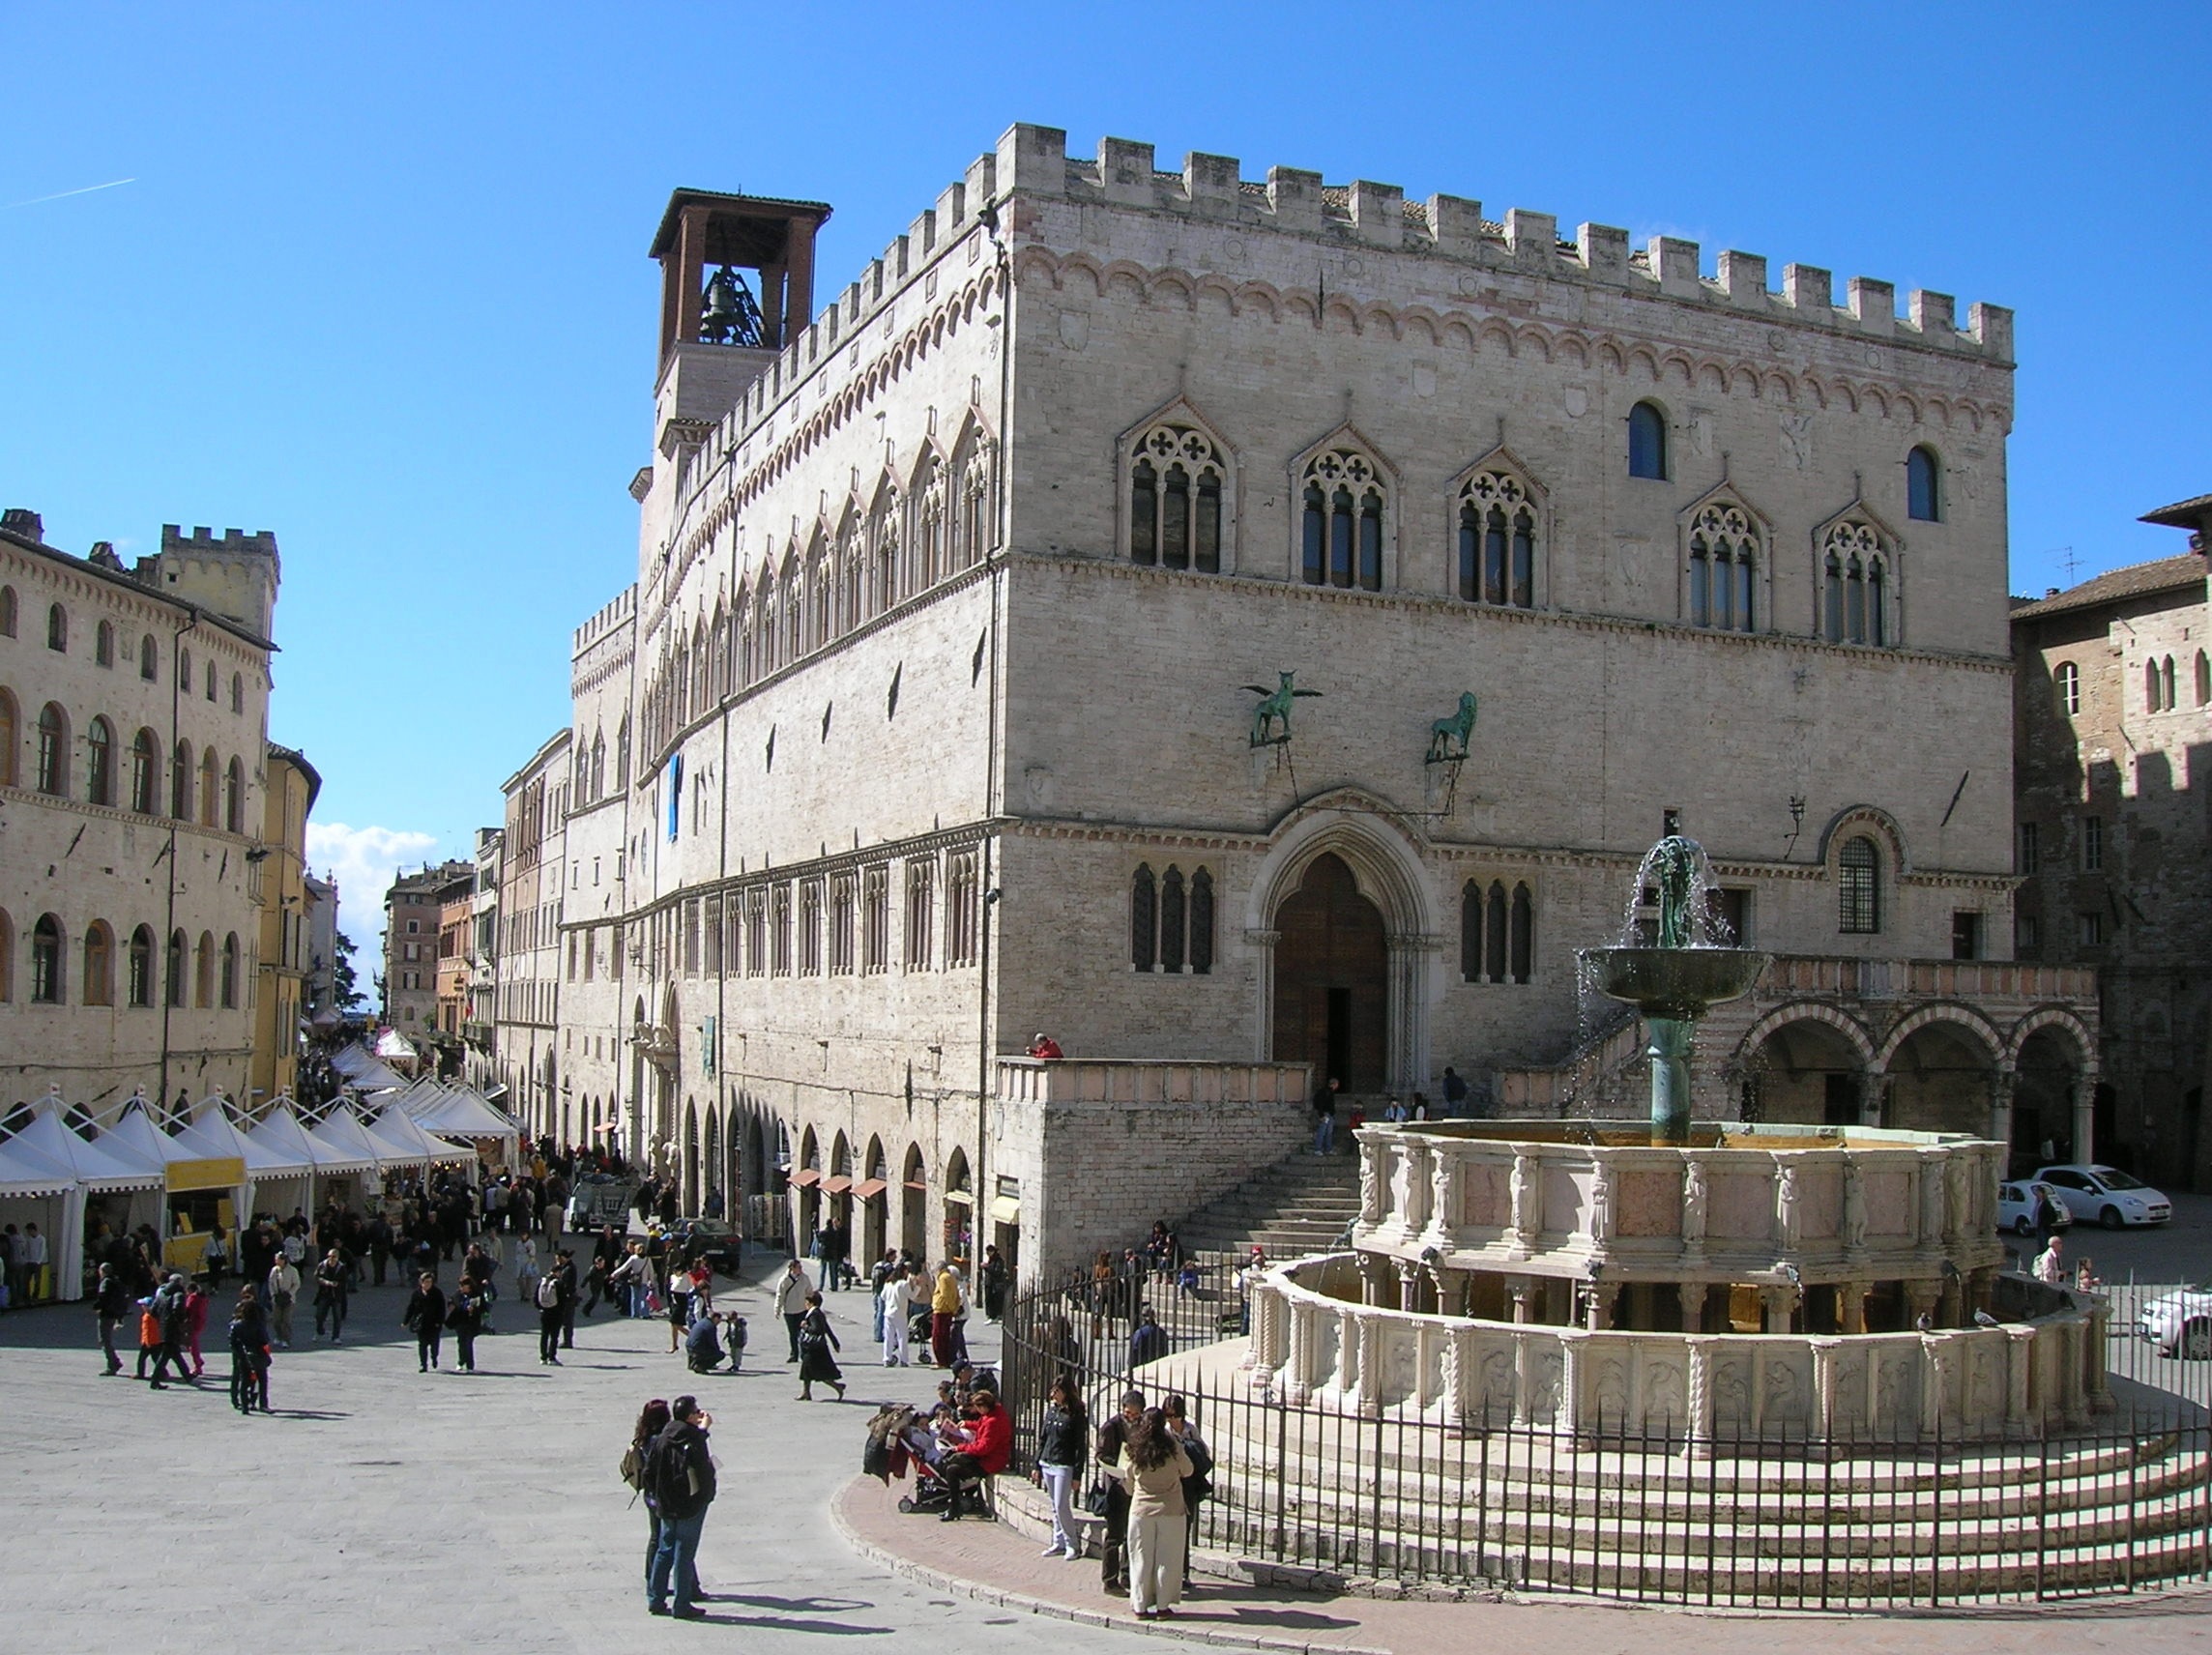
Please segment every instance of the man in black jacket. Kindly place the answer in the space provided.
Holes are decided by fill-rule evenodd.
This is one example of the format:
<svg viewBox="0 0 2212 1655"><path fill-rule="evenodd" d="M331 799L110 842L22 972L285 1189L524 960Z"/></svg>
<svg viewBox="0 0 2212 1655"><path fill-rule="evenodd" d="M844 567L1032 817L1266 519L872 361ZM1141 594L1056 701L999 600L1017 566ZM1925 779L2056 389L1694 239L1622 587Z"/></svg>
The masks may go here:
<svg viewBox="0 0 2212 1655"><path fill-rule="evenodd" d="M1106 1478L1107 1508L1104 1514L1105 1530L1101 1546L1101 1576L1103 1588L1111 1595L1128 1591L1128 1570L1126 1544L1131 1498L1127 1483L1119 1477ZM1096 1458L1101 1467L1115 1463L1126 1445L1129 1429L1144 1416L1144 1394L1133 1389L1124 1392L1119 1413L1103 1422L1096 1436Z"/></svg>
<svg viewBox="0 0 2212 1655"><path fill-rule="evenodd" d="M94 1297L101 1345L106 1361L105 1377L113 1377L123 1367L113 1342L117 1328L129 1313L130 1299L128 1291L111 1263L100 1263Z"/></svg>
<svg viewBox="0 0 2212 1655"><path fill-rule="evenodd" d="M683 1395L671 1403L671 1423L655 1440L648 1454L648 1481L660 1521L660 1537L648 1582L649 1612L684 1618L702 1618L705 1612L695 1601L699 1594L696 1559L704 1520L716 1492L715 1467L707 1443L712 1420L691 1395ZM673 1610L667 1601L672 1575L674 1586Z"/></svg>

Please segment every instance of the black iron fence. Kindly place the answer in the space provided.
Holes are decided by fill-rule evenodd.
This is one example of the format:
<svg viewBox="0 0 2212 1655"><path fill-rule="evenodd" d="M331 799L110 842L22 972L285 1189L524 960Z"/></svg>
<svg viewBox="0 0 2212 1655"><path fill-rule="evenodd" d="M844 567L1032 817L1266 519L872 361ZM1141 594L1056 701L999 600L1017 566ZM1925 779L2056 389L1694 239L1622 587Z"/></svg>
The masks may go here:
<svg viewBox="0 0 2212 1655"><path fill-rule="evenodd" d="M1686 1439L1683 1430L1584 1417L1569 1431L1527 1420L1359 1413L1255 1388L1231 1349L1206 1350L1244 1329L1243 1282L1225 1260L1201 1263L1194 1280L1142 1273L1113 1281L1077 1277L1020 1295L1004 1318L1004 1385L1022 1455L1033 1450L1052 1376L1067 1372L1098 1419L1133 1385L1155 1401L1173 1380L1216 1457L1212 1496L1200 1506L1197 1546L1261 1566L1336 1578L1597 1594L1662 1602L1837 1611L2058 1598L2212 1579L2212 1363L2135 1337L2139 1309L2176 1288L2114 1288L2108 1365L2118 1408L2077 1428L2014 1442L1877 1441L1800 1433ZM1133 1365L1134 1353L1183 1357L1166 1368ZM1148 1310L1158 1335L1137 1335Z"/></svg>

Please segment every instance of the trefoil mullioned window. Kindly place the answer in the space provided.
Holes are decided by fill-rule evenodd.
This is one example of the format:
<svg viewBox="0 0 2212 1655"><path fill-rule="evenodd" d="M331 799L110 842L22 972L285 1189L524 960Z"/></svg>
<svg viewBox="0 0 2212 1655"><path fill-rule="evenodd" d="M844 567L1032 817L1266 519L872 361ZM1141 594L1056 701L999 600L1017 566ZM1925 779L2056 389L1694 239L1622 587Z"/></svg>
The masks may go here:
<svg viewBox="0 0 2212 1655"><path fill-rule="evenodd" d="M1215 886L1209 870L1202 866L1186 874L1174 864L1156 877L1150 864L1140 864L1131 877L1129 925L1131 966L1140 973L1209 974L1215 956Z"/></svg>
<svg viewBox="0 0 2212 1655"><path fill-rule="evenodd" d="M1134 447L1128 472L1129 555L1133 564L1220 573L1226 468L1216 445L1206 433L1190 425L1169 422L1155 426Z"/></svg>
<svg viewBox="0 0 2212 1655"><path fill-rule="evenodd" d="M1888 646L1894 633L1889 615L1891 573L1889 551L1879 532L1863 520L1848 519L1832 526L1823 537L1821 552L1823 590L1823 637L1830 643Z"/></svg>
<svg viewBox="0 0 2212 1655"><path fill-rule="evenodd" d="M1382 591L1386 495L1381 470L1367 455L1353 448L1331 447L1308 462L1300 479L1300 571L1303 584L1370 591Z"/></svg>
<svg viewBox="0 0 2212 1655"><path fill-rule="evenodd" d="M1748 632L1756 630L1759 534L1750 513L1734 503L1716 502L1702 508L1691 523L1689 536L1688 618L1694 626Z"/></svg>
<svg viewBox="0 0 2212 1655"><path fill-rule="evenodd" d="M1469 479L1459 490L1456 539L1457 595L1465 601L1522 608L1534 607L1534 577L1539 521L1529 488L1523 479L1503 470L1484 469Z"/></svg>

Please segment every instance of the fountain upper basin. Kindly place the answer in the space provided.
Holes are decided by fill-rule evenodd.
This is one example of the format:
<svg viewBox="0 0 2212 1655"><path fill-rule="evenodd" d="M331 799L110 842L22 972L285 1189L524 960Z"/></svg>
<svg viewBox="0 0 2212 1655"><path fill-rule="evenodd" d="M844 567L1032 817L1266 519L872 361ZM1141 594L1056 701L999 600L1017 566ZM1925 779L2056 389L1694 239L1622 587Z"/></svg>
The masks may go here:
<svg viewBox="0 0 2212 1655"><path fill-rule="evenodd" d="M1610 947L1579 950L1579 957L1594 969L1596 985L1606 996L1635 1005L1644 1016L1682 1021L1698 1019L1709 1005L1738 999L1750 991L1773 956L1762 952L1734 948Z"/></svg>

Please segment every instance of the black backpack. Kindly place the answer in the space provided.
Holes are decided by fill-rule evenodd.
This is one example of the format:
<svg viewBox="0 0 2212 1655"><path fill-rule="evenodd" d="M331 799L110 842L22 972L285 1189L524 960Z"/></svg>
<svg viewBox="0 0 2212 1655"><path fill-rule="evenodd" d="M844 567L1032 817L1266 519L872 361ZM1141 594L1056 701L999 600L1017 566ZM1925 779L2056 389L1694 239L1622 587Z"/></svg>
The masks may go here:
<svg viewBox="0 0 2212 1655"><path fill-rule="evenodd" d="M648 1451L646 1488L657 1508L667 1516L687 1516L694 1500L687 1456L683 1443L675 1439L672 1427L655 1438Z"/></svg>

